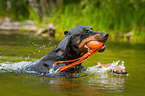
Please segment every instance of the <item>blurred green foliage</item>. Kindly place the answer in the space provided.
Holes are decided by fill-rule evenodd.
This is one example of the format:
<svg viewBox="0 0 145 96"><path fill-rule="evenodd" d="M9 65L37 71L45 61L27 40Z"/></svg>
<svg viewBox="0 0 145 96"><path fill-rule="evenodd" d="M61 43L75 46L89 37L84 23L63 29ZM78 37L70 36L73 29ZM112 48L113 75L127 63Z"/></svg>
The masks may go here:
<svg viewBox="0 0 145 96"><path fill-rule="evenodd" d="M84 25L93 27L96 31L103 31L109 33L111 38L114 39L116 35L122 35L126 33L131 32L133 33L132 37L134 42L140 42L145 41L145 0L1 0L0 7L0 17L4 17L7 16L13 19L14 20L21 20L30 19L36 21L38 26L41 26L41 24L46 24L51 23L55 25L53 26L58 26L57 31L58 33L59 31L59 36L61 36L62 32L71 28L78 25ZM126 38L123 39L126 40Z"/></svg>

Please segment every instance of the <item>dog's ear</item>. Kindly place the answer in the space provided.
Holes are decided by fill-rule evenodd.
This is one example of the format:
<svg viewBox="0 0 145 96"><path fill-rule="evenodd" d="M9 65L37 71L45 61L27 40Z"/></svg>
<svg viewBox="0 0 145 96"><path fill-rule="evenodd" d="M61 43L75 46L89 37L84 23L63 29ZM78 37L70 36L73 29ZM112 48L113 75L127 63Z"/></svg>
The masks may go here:
<svg viewBox="0 0 145 96"><path fill-rule="evenodd" d="M59 56L63 55L65 51L71 37L71 35L69 35L65 37L58 45L55 49L56 55Z"/></svg>
<svg viewBox="0 0 145 96"><path fill-rule="evenodd" d="M67 36L68 35L68 31L64 31L65 36Z"/></svg>

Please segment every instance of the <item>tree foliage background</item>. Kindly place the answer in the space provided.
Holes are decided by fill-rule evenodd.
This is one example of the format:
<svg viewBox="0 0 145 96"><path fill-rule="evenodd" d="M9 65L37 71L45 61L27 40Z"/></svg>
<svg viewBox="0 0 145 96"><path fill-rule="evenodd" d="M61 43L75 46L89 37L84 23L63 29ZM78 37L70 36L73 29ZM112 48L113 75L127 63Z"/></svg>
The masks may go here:
<svg viewBox="0 0 145 96"><path fill-rule="evenodd" d="M145 0L1 0L0 3L0 16L1 18L8 17L18 21L27 20L27 19L36 21L38 26L41 27L41 23L46 24L51 23L55 26L59 26L58 27L57 31L61 33L62 32L71 28L78 25L84 25L93 27L96 31L104 31L108 33L109 33L112 38L116 36L116 34L122 35L132 31L133 35L133 41L145 41Z"/></svg>

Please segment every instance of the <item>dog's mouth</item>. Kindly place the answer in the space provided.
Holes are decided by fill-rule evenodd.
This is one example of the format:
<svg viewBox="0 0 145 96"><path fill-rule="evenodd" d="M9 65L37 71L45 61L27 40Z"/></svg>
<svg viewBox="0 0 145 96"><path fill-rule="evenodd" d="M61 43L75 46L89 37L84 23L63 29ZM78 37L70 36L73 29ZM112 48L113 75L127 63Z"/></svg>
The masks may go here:
<svg viewBox="0 0 145 96"><path fill-rule="evenodd" d="M82 53L82 54L86 53L88 51L88 46L87 45L89 42L91 42L91 41L96 41L97 42L103 43L103 45L102 46L100 46L99 50L97 52L103 52L105 49L106 48L105 43L107 41L109 35L107 33L106 34L105 33L101 35L100 34L96 34L96 35L90 36L89 37L81 41L81 43L79 44L79 48ZM96 46L97 47L97 44L94 44L94 45L92 44L92 46L94 46L95 47ZM95 46L94 45L95 45Z"/></svg>
<svg viewBox="0 0 145 96"><path fill-rule="evenodd" d="M98 52L102 52L107 48L105 47L107 46L103 45Z"/></svg>

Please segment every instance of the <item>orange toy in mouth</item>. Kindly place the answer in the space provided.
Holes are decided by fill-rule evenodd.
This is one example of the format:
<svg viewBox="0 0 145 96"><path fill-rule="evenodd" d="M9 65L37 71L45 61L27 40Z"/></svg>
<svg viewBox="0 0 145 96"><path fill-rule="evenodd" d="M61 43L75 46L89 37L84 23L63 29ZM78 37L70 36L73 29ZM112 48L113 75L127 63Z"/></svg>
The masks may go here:
<svg viewBox="0 0 145 96"><path fill-rule="evenodd" d="M65 66L59 67L60 72L63 72L75 67L76 66L85 61L93 54L100 50L100 48L105 44L103 42L95 41L91 41L89 42L85 45L88 50L88 52L81 57L73 60L63 61L59 61L55 62L55 65L68 63L72 63L70 64Z"/></svg>
<svg viewBox="0 0 145 96"><path fill-rule="evenodd" d="M99 52L99 49L105 44L103 42L95 41L91 41L87 43L88 51L88 52L93 54L97 52L98 50Z"/></svg>

